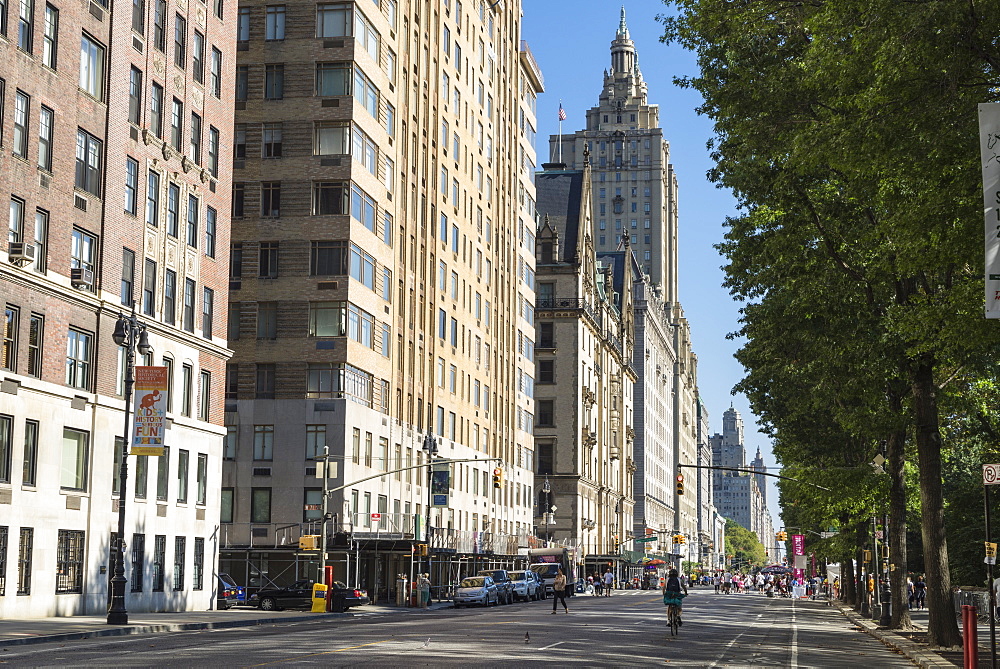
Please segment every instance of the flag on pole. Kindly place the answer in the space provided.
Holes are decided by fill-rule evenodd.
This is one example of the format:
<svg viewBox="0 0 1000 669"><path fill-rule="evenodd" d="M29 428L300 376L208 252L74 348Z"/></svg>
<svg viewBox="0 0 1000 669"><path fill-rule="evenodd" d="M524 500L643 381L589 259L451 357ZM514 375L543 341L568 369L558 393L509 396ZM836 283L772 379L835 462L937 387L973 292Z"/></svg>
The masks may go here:
<svg viewBox="0 0 1000 669"><path fill-rule="evenodd" d="M558 117L559 121L563 121L567 119L567 115L564 109L563 108L562 103L560 102L558 114Z"/></svg>

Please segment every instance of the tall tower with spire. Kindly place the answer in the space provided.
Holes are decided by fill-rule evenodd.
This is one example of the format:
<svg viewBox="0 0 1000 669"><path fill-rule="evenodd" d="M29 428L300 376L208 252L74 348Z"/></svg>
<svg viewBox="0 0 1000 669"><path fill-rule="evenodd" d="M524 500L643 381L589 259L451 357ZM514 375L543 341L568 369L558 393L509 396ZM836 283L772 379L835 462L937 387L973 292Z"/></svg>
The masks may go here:
<svg viewBox="0 0 1000 669"><path fill-rule="evenodd" d="M562 136L562 160L570 169L582 169L585 151L589 152L593 177L594 236L597 253L617 250L627 240L643 271L661 294L663 301L673 306L678 302L677 279L677 183L669 152L660 124L658 104L649 105L647 86L640 69L637 50L630 35L623 6L610 50L611 68L604 71L597 105L586 111L586 129ZM559 153L559 135L550 137L550 156L553 161Z"/></svg>

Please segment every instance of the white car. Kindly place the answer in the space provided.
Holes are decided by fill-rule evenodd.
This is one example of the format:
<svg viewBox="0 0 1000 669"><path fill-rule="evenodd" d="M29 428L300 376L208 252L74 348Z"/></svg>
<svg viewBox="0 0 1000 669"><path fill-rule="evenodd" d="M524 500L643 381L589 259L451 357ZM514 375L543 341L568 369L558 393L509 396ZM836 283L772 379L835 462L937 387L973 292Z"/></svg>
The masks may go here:
<svg viewBox="0 0 1000 669"><path fill-rule="evenodd" d="M524 571L515 571L509 572L510 577L514 587L514 598L521 601L535 601L544 598L544 587L536 573L530 570Z"/></svg>
<svg viewBox="0 0 1000 669"><path fill-rule="evenodd" d="M499 590L491 577L485 576L474 576L463 579L456 590L453 600L455 608L461 608L468 605L480 605L487 607L499 603Z"/></svg>

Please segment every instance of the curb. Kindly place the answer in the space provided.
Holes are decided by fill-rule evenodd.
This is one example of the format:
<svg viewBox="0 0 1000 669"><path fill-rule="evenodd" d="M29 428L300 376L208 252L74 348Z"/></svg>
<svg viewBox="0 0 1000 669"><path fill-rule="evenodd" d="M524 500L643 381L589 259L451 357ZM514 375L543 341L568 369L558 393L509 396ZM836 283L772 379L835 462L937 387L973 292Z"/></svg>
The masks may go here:
<svg viewBox="0 0 1000 669"><path fill-rule="evenodd" d="M264 618L249 620L230 620L167 624L156 624L106 628L86 631L34 636L0 641L0 648L55 642L79 640L93 638L125 636L156 633L259 626L274 623L296 621L310 621L322 619L352 617L351 613L327 613L308 616L300 616L293 619L284 617L278 618Z"/></svg>
<svg viewBox="0 0 1000 669"><path fill-rule="evenodd" d="M901 653L920 667L929 668L940 668L947 667L953 669L956 665L946 660L938 654L906 638L889 631L880 629L876 623L871 620L861 616L851 609L836 602L837 607L843 615L857 625L867 634L877 639L888 647Z"/></svg>

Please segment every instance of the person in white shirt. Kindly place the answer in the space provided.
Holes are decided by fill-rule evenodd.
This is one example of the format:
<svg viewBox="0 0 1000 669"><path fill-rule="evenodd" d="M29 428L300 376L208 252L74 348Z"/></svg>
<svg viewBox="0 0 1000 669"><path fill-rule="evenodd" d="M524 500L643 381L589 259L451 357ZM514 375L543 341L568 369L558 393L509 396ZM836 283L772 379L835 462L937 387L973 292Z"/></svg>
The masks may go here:
<svg viewBox="0 0 1000 669"><path fill-rule="evenodd" d="M603 577L604 582L605 596L610 597L614 584L614 575L609 567L606 571Z"/></svg>

